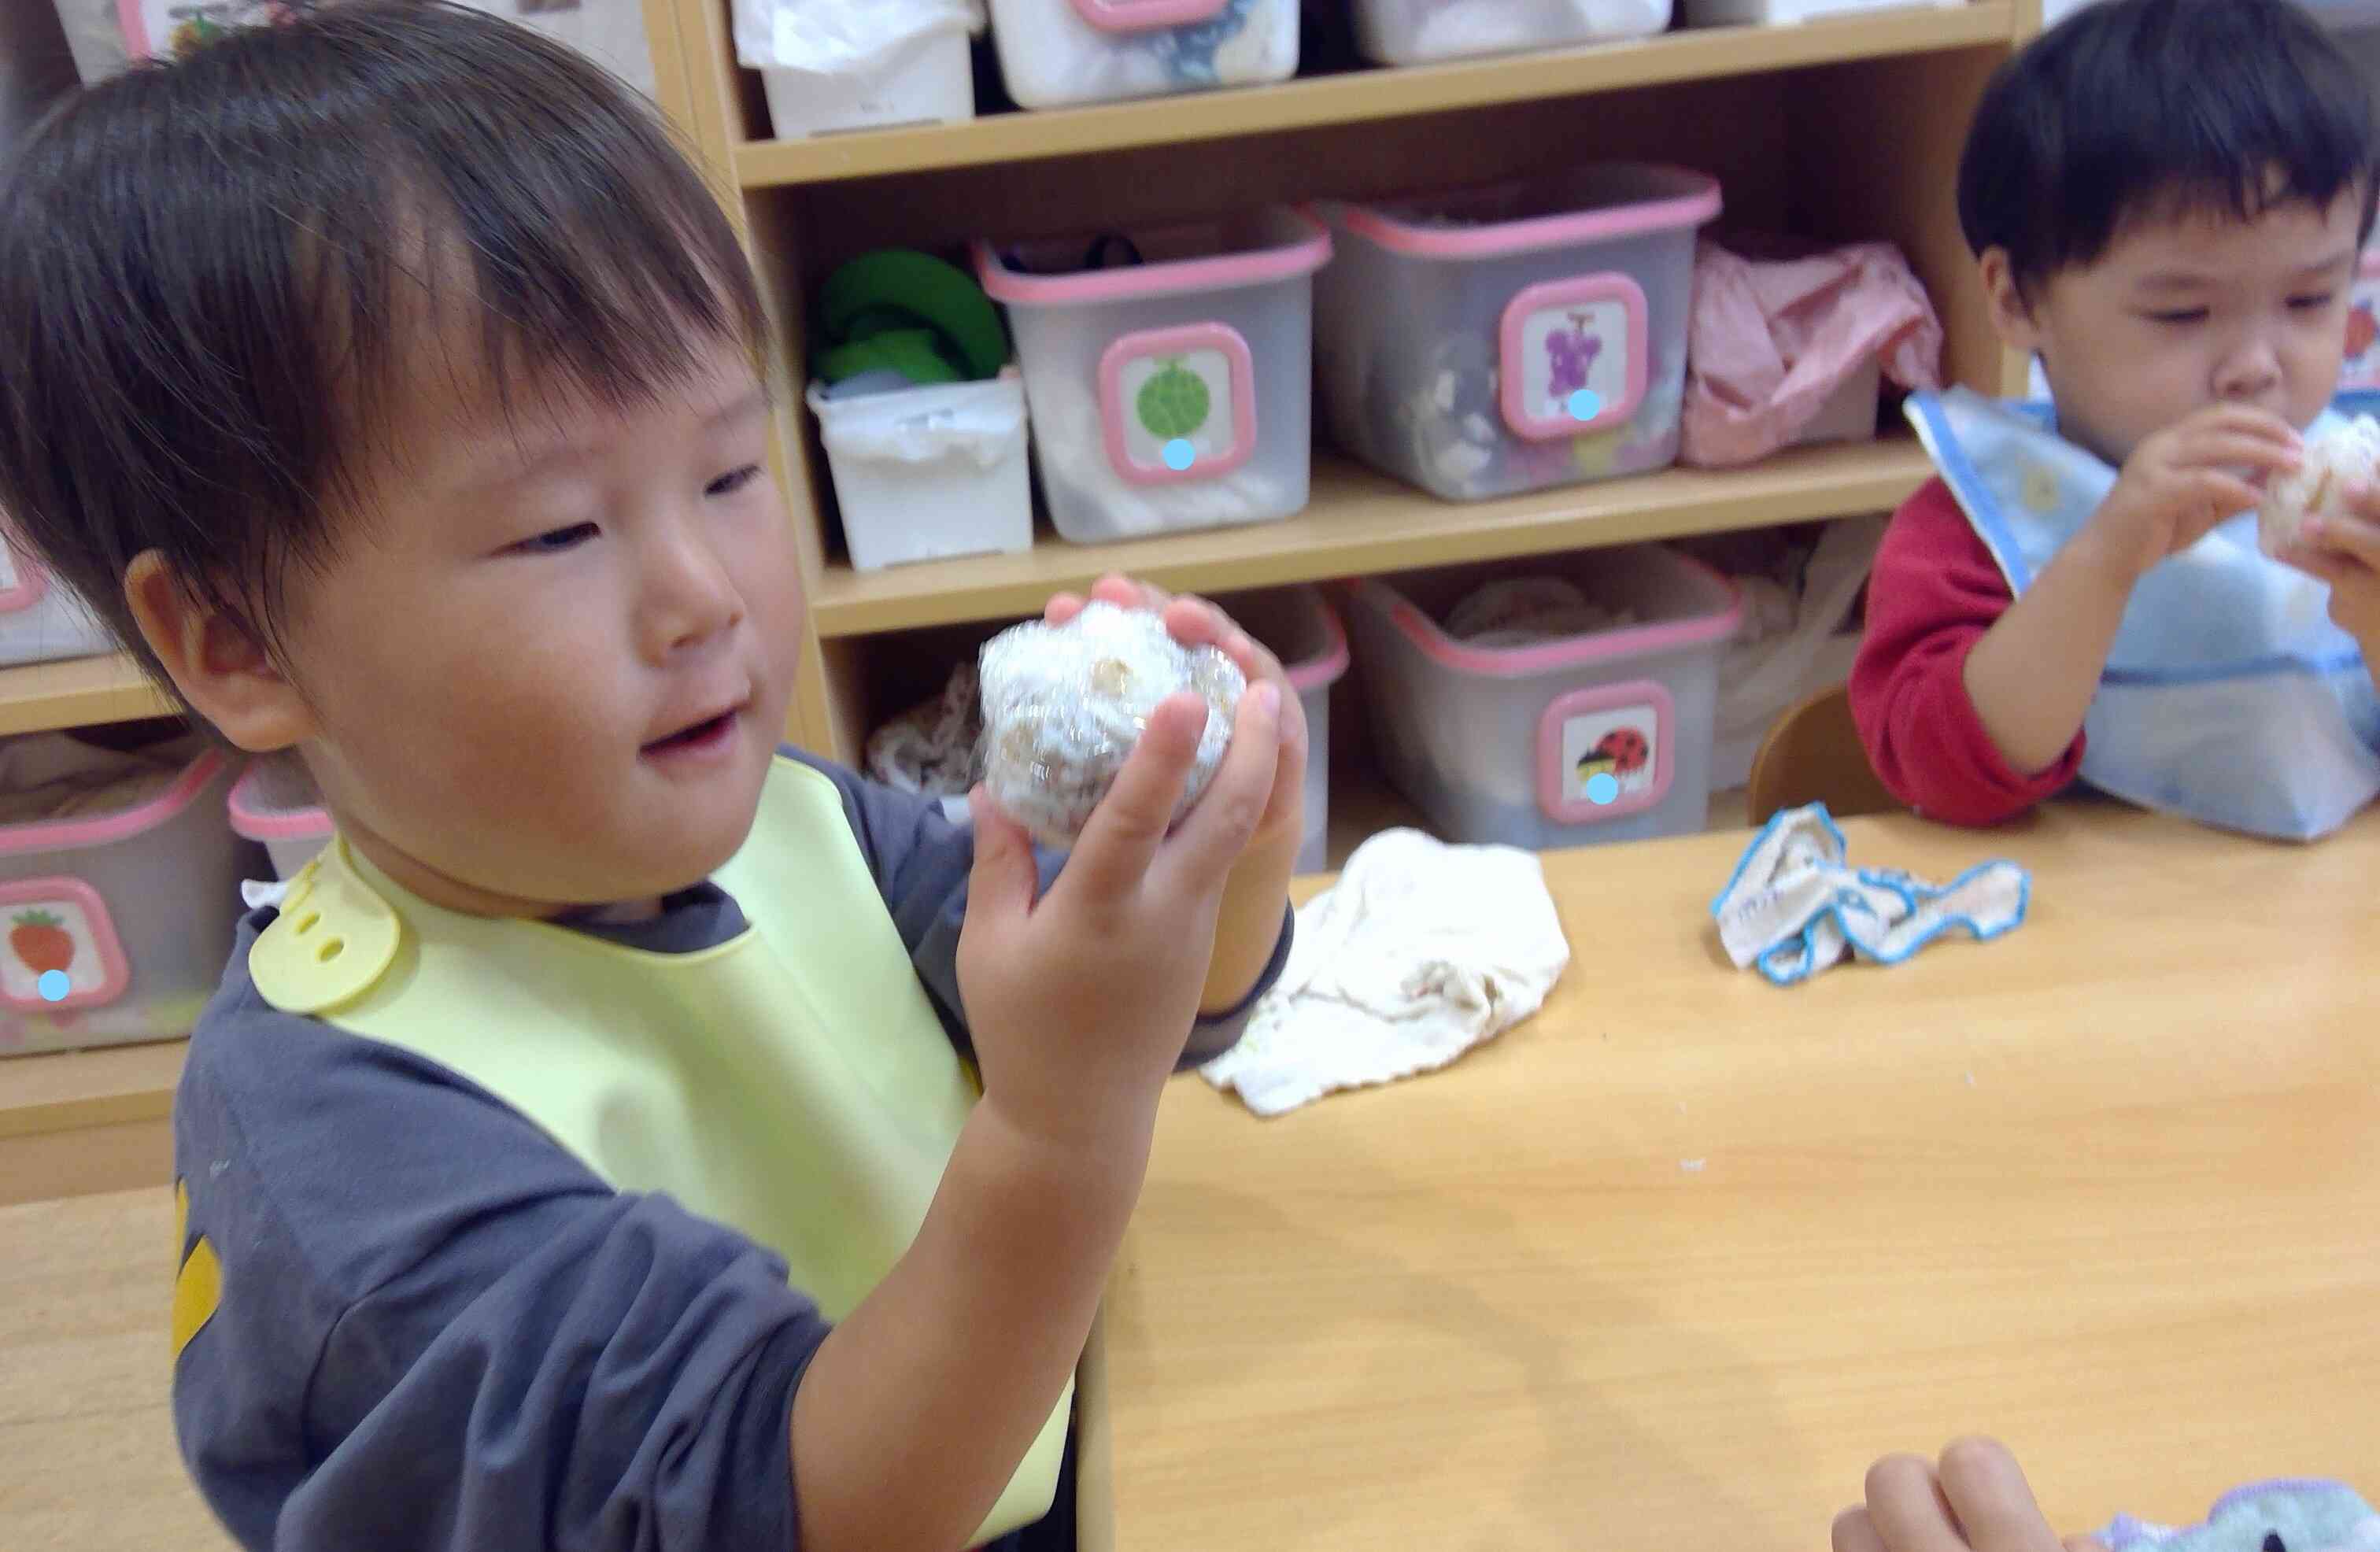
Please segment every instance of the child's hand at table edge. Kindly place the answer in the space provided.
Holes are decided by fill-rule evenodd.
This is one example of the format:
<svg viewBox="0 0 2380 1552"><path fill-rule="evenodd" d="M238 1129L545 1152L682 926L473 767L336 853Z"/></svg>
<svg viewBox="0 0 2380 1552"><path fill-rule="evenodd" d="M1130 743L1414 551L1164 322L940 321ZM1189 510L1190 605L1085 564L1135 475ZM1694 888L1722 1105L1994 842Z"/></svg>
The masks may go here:
<svg viewBox="0 0 2380 1552"><path fill-rule="evenodd" d="M2004 1447L1988 1439L1970 1438L1949 1445L1937 1463L1910 1454L1888 1457L1872 1467L1866 1478L1864 1503L1842 1512L1832 1527L1832 1552L2102 1552L2098 1543L2084 1535L2060 1540L2046 1520L2017 1462Z"/></svg>
<svg viewBox="0 0 2380 1552"><path fill-rule="evenodd" d="M1210 645L1221 649L1240 668L1250 685L1272 684L1280 697L1279 746L1269 795L1257 829L1232 869L1217 925L1214 953L1199 1010L1218 1013L1244 1002L1274 954L1287 902L1287 889L1304 837L1304 787L1311 739L1299 698L1279 660L1212 602L1192 595L1174 595L1149 584L1114 574L1100 578L1087 597L1061 592L1044 609L1047 622L1060 625L1075 617L1089 600L1160 613L1172 637L1186 646Z"/></svg>
<svg viewBox="0 0 2380 1552"><path fill-rule="evenodd" d="M2329 612L2334 623L2355 637L2362 650L2367 669L2380 684L2380 488L2365 485L2348 492L2349 515L2311 518L2301 529L2298 541L2281 557L2289 564L2329 584L2331 590Z"/></svg>

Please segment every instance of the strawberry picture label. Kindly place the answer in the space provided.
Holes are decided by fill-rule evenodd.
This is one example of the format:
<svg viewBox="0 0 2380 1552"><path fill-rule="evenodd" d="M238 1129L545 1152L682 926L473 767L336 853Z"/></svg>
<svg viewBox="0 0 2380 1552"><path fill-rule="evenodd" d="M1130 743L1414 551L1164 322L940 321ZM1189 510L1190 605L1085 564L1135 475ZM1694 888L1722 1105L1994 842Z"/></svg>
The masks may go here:
<svg viewBox="0 0 2380 1552"><path fill-rule="evenodd" d="M79 880L55 878L0 887L0 923L5 923L5 948L0 948L0 1002L25 1010L59 1011L107 1002L122 992L127 976L125 959L113 924L99 895Z"/></svg>

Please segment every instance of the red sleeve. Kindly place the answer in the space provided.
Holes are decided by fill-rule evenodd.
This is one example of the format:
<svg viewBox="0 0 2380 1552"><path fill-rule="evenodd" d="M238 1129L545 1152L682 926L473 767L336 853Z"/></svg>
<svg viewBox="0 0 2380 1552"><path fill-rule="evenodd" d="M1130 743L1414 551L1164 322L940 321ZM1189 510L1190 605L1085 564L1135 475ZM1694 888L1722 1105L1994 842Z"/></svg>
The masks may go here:
<svg viewBox="0 0 2380 1552"><path fill-rule="evenodd" d="M1895 514L1879 550L1870 581L1865 632L1848 685L1852 711L1871 763L1887 788L1928 818L1958 825L1986 826L2013 818L2060 790L2075 778L2084 748L2081 734L2053 766L2031 777L2011 768L1985 728L1963 683L1964 663L1974 644L2009 607L2012 596L1997 564L1942 481L1925 484Z"/></svg>

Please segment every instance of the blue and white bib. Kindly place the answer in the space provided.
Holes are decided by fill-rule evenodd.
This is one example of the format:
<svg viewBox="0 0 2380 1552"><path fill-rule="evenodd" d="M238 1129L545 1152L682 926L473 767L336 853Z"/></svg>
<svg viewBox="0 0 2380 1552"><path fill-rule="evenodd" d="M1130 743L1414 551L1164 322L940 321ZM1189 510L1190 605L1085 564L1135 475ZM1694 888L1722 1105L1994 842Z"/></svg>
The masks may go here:
<svg viewBox="0 0 2380 1552"><path fill-rule="evenodd" d="M2081 774L2092 785L2138 806L2277 840L2313 840L2336 830L2380 794L2380 702L2355 640L2328 619L2328 585L2260 553L2253 513L2222 523L2194 546L2160 563L2143 576L2125 612L2084 727L2087 742ZM1955 388L1942 394L1912 394L1906 411L1947 485L2018 596L2106 500L2119 471L2057 434L2047 404L2005 404ZM2380 397L2354 394L2338 401L2343 410L2372 413Z"/></svg>

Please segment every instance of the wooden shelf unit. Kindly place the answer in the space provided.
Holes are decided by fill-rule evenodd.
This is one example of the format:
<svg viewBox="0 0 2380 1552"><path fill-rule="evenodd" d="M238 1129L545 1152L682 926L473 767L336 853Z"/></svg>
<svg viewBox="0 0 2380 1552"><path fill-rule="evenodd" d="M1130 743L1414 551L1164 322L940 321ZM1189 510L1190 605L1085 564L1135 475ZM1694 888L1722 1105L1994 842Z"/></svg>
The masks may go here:
<svg viewBox="0 0 2380 1552"><path fill-rule="evenodd" d="M774 455L803 552L809 606L805 669L791 735L832 757L854 759L890 685L910 685L920 641L960 641L1113 568L1210 592L1851 515L1890 507L1925 478L1925 458L1909 438L1797 453L1736 472L1684 470L1468 505L1441 503L1321 450L1309 509L1281 524L1073 547L1044 531L1032 552L858 574L849 566L814 425L800 400L808 300L821 276L851 255L889 245L957 253L964 241L1125 227L1326 196L1360 199L1525 176L1595 159L1652 158L1718 176L1729 209L1715 230L1779 231L1832 240L1886 237L1899 244L1930 290L1945 327L1947 375L1992 391L2022 382L1994 337L1954 217L1952 176L1968 114L1989 72L2039 26L2039 0L1996 0L1862 13L1793 27L1679 30L1645 41L1408 69L1363 68L1327 46L1297 80L1271 86L1044 113L993 111L965 124L771 140L756 75L735 65L726 0L647 0L655 36L674 22L686 93L669 105L704 150L761 271L776 323L781 396Z"/></svg>

